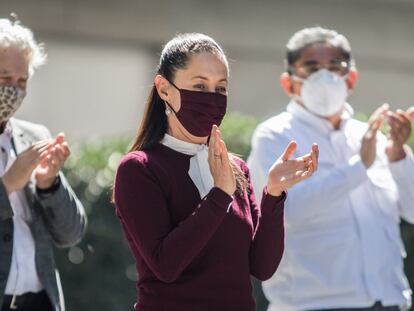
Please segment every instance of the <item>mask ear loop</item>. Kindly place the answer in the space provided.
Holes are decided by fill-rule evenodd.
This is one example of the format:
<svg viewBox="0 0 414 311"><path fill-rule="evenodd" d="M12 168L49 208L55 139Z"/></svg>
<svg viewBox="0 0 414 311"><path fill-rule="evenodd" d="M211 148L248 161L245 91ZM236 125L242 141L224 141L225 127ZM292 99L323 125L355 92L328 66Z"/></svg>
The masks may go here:
<svg viewBox="0 0 414 311"><path fill-rule="evenodd" d="M304 83L306 79L300 77L292 73L291 76L292 80L294 80L295 81L303 84ZM290 96L292 97L290 98L297 102L299 101L300 103L302 100L300 96L301 95L297 95L293 94Z"/></svg>
<svg viewBox="0 0 414 311"><path fill-rule="evenodd" d="M165 113L168 117L173 111L175 115L177 113L170 104L166 101L164 101L164 102L166 106ZM163 76L169 83L179 91L181 90L172 82L167 78L164 76Z"/></svg>
<svg viewBox="0 0 414 311"><path fill-rule="evenodd" d="M174 114L178 114L177 113L170 104L166 101L163 102L167 105L166 106L165 112L167 116L171 114L171 112L174 112ZM180 91L180 87L179 89L174 83L164 76L163 76L169 83L179 91Z"/></svg>
<svg viewBox="0 0 414 311"><path fill-rule="evenodd" d="M180 88L179 88L171 81L165 77L164 77L167 81L179 91L180 91Z"/></svg>
<svg viewBox="0 0 414 311"><path fill-rule="evenodd" d="M303 83L306 79L300 77L296 75L292 74L291 76L294 81L298 82Z"/></svg>

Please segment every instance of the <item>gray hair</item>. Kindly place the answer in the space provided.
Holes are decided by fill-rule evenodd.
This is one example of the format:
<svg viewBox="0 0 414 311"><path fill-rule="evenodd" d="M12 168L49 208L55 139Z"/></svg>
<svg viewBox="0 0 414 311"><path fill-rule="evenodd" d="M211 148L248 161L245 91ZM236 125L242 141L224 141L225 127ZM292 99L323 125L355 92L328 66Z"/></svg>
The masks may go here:
<svg viewBox="0 0 414 311"><path fill-rule="evenodd" d="M35 41L33 33L30 29L21 25L19 21L15 20L5 19L0 19L0 48L14 47L25 53L28 59L29 75L32 75L36 69L46 63L47 56L45 53L43 44L40 44Z"/></svg>
<svg viewBox="0 0 414 311"><path fill-rule="evenodd" d="M354 62L351 56L351 47L349 42L345 36L333 30L328 29L320 27L311 27L309 28L305 28L295 33L289 40L286 46L287 50L286 60L289 70L294 63L299 59L301 51L308 46L313 44L322 42L327 43L339 49L343 55L347 59L353 67Z"/></svg>

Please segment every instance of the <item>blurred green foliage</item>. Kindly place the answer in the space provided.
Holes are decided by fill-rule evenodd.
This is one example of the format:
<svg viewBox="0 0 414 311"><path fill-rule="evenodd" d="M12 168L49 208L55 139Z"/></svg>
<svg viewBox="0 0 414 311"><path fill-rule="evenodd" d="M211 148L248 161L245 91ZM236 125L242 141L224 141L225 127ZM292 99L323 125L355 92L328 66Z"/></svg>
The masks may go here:
<svg viewBox="0 0 414 311"><path fill-rule="evenodd" d="M111 187L115 171L120 159L127 151L132 136L124 138L108 139L97 142L89 142L72 147L72 155L69 159L65 168L67 178L87 210L89 223L87 233L80 244L69 249L62 249L57 251L56 257L61 274L66 301L67 311L91 310L112 311L131 310L136 298L136 291L135 284L137 277L133 258L125 240L111 201ZM253 117L234 112L227 114L221 126L221 131L230 151L246 158L250 151L250 139L258 120ZM414 285L414 226L402 223L402 234L407 248L406 271L413 287ZM266 310L267 302L262 293L260 283L253 279L254 293L259 311ZM414 134L410 142L414 148Z"/></svg>
<svg viewBox="0 0 414 311"><path fill-rule="evenodd" d="M258 123L258 120L254 117L237 112L227 113L220 127L223 139L226 143L229 151L239 155L245 160L250 152L250 141L254 130Z"/></svg>
<svg viewBox="0 0 414 311"><path fill-rule="evenodd" d="M56 255L63 284L67 310L71 311L86 310L99 310L118 311L131 310L135 299L136 292L135 287L136 275L134 261L123 236L119 222L114 213L114 207L111 203L111 188L115 171L121 156L126 153L130 139L108 139L103 141L84 144L72 147L72 155L68 160L65 168L67 177L74 190L84 205L88 215L88 230L82 242L75 247L59 250Z"/></svg>

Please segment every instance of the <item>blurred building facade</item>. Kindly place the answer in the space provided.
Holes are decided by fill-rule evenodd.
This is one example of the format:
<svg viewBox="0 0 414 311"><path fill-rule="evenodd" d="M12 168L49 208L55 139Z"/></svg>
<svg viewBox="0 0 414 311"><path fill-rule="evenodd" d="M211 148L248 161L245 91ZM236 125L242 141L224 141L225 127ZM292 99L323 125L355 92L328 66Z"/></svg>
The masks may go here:
<svg viewBox="0 0 414 311"><path fill-rule="evenodd" d="M129 134L135 132L155 73L155 69L162 45L179 32L201 32L212 36L224 47L231 62L229 109L249 113L262 118L281 112L289 101L279 86L279 76L284 67L285 44L294 32L304 27L319 25L337 30L347 36L350 41L360 74L359 82L350 100L356 111L369 113L386 101L394 108L404 108L414 105L413 87L414 83L414 0L287 0L208 0L143 1L139 0L1 0L0 5L1 16L6 17L11 12L16 12L24 25L33 29L38 40L45 43L49 59L48 64L37 72L30 82L28 97L18 115L23 118L47 124L54 134L63 131L67 133L70 140Z"/></svg>

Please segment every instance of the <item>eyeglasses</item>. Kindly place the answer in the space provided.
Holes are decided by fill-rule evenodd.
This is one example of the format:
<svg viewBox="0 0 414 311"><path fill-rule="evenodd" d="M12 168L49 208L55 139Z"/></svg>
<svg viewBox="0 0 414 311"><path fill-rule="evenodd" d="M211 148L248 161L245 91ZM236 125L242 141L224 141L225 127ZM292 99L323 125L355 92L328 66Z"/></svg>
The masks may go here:
<svg viewBox="0 0 414 311"><path fill-rule="evenodd" d="M329 64L323 65L315 61L310 61L306 62L299 67L290 66L291 73L299 77L303 78L307 78L312 74L323 68L324 68L341 76L344 76L349 73L350 65L349 61L339 59L337 60L332 60Z"/></svg>

